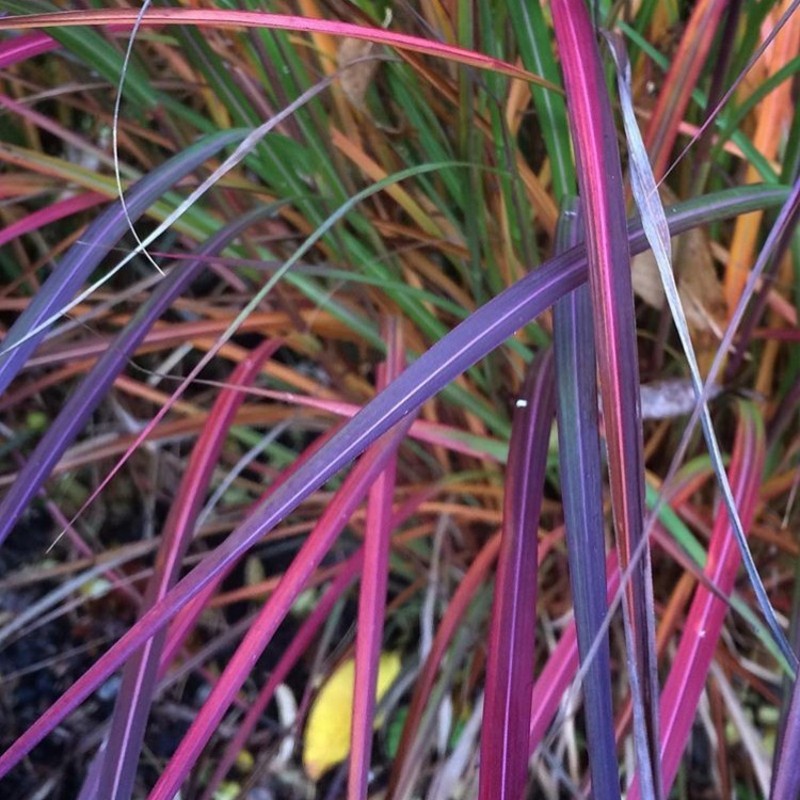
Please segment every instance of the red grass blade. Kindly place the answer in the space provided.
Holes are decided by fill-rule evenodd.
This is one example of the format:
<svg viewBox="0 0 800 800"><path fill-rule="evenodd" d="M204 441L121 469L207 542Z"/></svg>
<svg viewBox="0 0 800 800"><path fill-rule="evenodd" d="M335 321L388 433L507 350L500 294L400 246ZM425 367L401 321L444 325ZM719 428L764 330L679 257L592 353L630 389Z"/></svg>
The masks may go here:
<svg viewBox="0 0 800 800"><path fill-rule="evenodd" d="M45 225L108 201L108 198L101 194L93 192L86 192L54 203L19 220L3 228L0 232L0 246L30 231L38 230ZM3 105L2 97L0 97L0 105Z"/></svg>
<svg viewBox="0 0 800 800"><path fill-rule="evenodd" d="M676 774L691 728L728 609L727 603L703 585L699 585L686 620L683 634L661 697L662 740L660 748L665 792L669 791ZM740 402L738 427L729 471L731 484L743 525L747 528L753 523L766 453L763 420L753 404ZM726 508L721 504L717 511L704 574L723 596L729 596L733 590L737 572L741 564L741 556ZM629 800L638 800L641 795L638 783L632 787Z"/></svg>
<svg viewBox="0 0 800 800"><path fill-rule="evenodd" d="M727 0L703 0L695 6L690 20L683 34L679 47L672 60L672 65L658 97L657 103L644 137L651 159L653 173L657 179L662 177L667 167L680 124L697 83L699 75L718 30L720 19L725 8L728 4Z"/></svg>
<svg viewBox="0 0 800 800"><path fill-rule="evenodd" d="M235 734L227 745L205 790L202 800L212 800L219 785L233 765L238 755L242 750L279 685L285 680L298 661L314 641L336 604L348 588L362 571L364 558L363 547L342 565L337 575L311 613L290 641L279 662L271 672L268 680L249 709L244 719L238 726Z"/></svg>
<svg viewBox="0 0 800 800"><path fill-rule="evenodd" d="M148 27L167 25L194 25L218 28L271 28L369 40L402 50L414 51L536 83L556 91L560 90L545 80L511 64L478 52L436 41L366 26L314 18L236 10L176 8L151 8L142 16L141 25ZM0 20L0 30L19 30L58 27L103 25L133 25L140 13L135 9L87 10L7 17Z"/></svg>
<svg viewBox="0 0 800 800"><path fill-rule="evenodd" d="M285 573L280 583L252 625L152 791L148 800L172 800L208 740L213 734L236 694L250 673L255 660L259 657L298 596L367 491L406 435L412 419L407 418L374 444L360 460L346 480Z"/></svg>
<svg viewBox="0 0 800 800"><path fill-rule="evenodd" d="M500 549L500 535L496 534L485 544L462 579L439 625L430 651L415 684L414 691L390 778L387 796L389 800L406 794L415 772L420 766L421 760L413 752L412 738L419 736L423 716L439 669L454 635L468 609L469 604L482 584L486 581Z"/></svg>
<svg viewBox="0 0 800 800"><path fill-rule="evenodd" d="M247 396L242 388L256 379L264 362L274 354L279 344L269 340L257 348L248 359L237 366L230 379L235 388L227 388L220 393L199 439L188 461L184 475L165 523L155 570L144 599L143 610L149 609L154 603L163 598L178 579L184 556L191 540L197 515L200 511L223 446L238 409ZM97 787L98 796L122 800L131 796L147 720L157 679L158 666L167 631L163 631L146 643L126 665L113 715L106 747L101 749L102 766Z"/></svg>
<svg viewBox="0 0 800 800"><path fill-rule="evenodd" d="M515 800L523 796L527 779L530 707L527 703L532 686L536 614L537 564L537 533L543 492L550 432L555 411L555 396L553 384L552 354L549 350L531 365L524 389L514 413L503 510L503 528L489 638L486 686L481 739L480 800Z"/></svg>
<svg viewBox="0 0 800 800"><path fill-rule="evenodd" d="M391 537L391 523L396 471L396 451L388 460L369 491L365 531L364 562L359 598L355 660L354 698L349 767L348 800L366 800L368 793L371 751L378 670L383 635ZM378 389L385 389L403 369L404 351L399 320L391 319L386 327L383 338L387 343L387 360L380 371Z"/></svg>
<svg viewBox="0 0 800 800"><path fill-rule="evenodd" d="M564 73L570 124L576 153L577 171L586 224L586 239L601 393L604 409L612 505L621 569L632 574L626 589L626 619L630 621L632 681L638 683L639 691L634 693L634 705L640 768L658 798L661 784L658 767L658 687L654 632L655 628L649 550L644 533L644 466L640 406L638 360L628 241L625 235L625 213L621 166L612 111L593 27L583 0L556 0L552 3L554 26Z"/></svg>

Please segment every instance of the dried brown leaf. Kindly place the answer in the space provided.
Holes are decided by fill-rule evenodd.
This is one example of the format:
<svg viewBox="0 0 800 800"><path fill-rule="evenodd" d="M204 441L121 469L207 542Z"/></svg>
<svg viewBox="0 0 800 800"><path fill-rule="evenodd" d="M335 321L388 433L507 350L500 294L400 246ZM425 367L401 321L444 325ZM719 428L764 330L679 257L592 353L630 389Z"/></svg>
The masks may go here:
<svg viewBox="0 0 800 800"><path fill-rule="evenodd" d="M349 101L359 110L363 109L365 95L373 79L379 63L378 59L368 59L375 47L374 43L370 41L352 38L343 38L339 47L337 59L340 69L345 68L340 79L340 84Z"/></svg>
<svg viewBox="0 0 800 800"><path fill-rule="evenodd" d="M723 326L727 314L722 284L716 273L709 243L706 235L701 229L694 229L672 239L672 260L680 297L691 333L704 340L718 338L718 333ZM665 295L653 253L649 250L632 258L632 279L634 292L647 304L657 309L664 309ZM662 199L669 203L676 199L662 189Z"/></svg>

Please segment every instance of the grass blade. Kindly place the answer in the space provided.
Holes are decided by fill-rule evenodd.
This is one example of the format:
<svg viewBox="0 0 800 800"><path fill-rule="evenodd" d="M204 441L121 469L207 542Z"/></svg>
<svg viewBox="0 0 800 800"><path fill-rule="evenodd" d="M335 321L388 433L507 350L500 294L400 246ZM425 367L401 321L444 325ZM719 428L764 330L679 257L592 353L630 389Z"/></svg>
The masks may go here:
<svg viewBox="0 0 800 800"><path fill-rule="evenodd" d="M553 332L557 386L557 412L560 472L571 588L580 655L585 671L583 685L586 739L593 793L598 800L619 798L619 786L611 693L612 684L608 635L603 630L606 613L605 534L602 483L603 477L597 402L596 361L591 301L588 286L583 285L556 303L553 313ZM560 237L573 244L580 239L581 222L578 203L566 201L559 230Z"/></svg>
<svg viewBox="0 0 800 800"><path fill-rule="evenodd" d="M638 683L640 692L634 692L636 740L647 745L636 748L640 772L657 798L661 796L658 762L658 685L654 632L655 628L649 550L644 531L644 466L640 407L638 361L628 241L624 234L625 225L622 175L610 100L590 18L582 0L561 0L553 3L554 28L562 58L570 123L575 146L579 185L585 212L589 275L607 443L612 506L621 569L632 574L625 590L625 613L629 622L632 666L631 684Z"/></svg>
<svg viewBox="0 0 800 800"><path fill-rule="evenodd" d="M503 509L503 528L489 638L484 711L481 736L481 762L479 796L480 800L513 800L524 795L527 776L530 706L525 702L530 696L533 668L537 575L537 536L551 426L555 410L551 351L532 364L514 414Z"/></svg>
<svg viewBox="0 0 800 800"><path fill-rule="evenodd" d="M75 293L123 234L128 230L128 222L121 203L117 202L103 213L89 228L84 237L86 244L74 246L60 263L57 269L16 321L4 339L0 359L0 393L4 392L43 337L42 323L58 314L72 299ZM240 131L228 131L207 137L172 158L140 180L130 191L126 201L128 216L134 220L182 178L189 174L222 148L244 138L245 133ZM36 335L30 332L38 329Z"/></svg>
<svg viewBox="0 0 800 800"><path fill-rule="evenodd" d="M366 800L369 787L369 778L379 661L383 636L392 527L391 522L396 473L396 451L394 451L377 477L369 491L365 532L364 565L359 596L355 661L355 676L348 787L348 800ZM379 372L378 389L384 389L403 369L404 349L398 320L392 319L386 325L387 358ZM410 428L411 416L405 429Z"/></svg>
<svg viewBox="0 0 800 800"><path fill-rule="evenodd" d="M450 61L492 71L512 77L537 83L557 91L558 89L543 79L515 66L474 51L435 41L365 26L321 19L257 12L214 9L152 8L142 18L142 26L167 25L202 25L216 27L240 27L271 28L303 32L311 32L372 41L400 49L445 58ZM21 30L35 28L56 28L61 31L73 26L106 25L133 25L139 12L129 9L115 9L99 11L87 9L74 12L70 11L10 17L0 20L0 30ZM114 80L120 75L117 68Z"/></svg>
<svg viewBox="0 0 800 800"><path fill-rule="evenodd" d="M662 694L661 703L662 734L661 751L665 791L672 785L694 720L699 701L721 632L728 605L717 593L699 584L687 617L680 643ZM739 402L739 423L731 461L730 480L743 525L748 528L754 518L766 452L763 421L753 404ZM731 522L726 509L720 508L716 515L704 574L724 598L731 594L741 560ZM635 785L630 794L631 800L646 796Z"/></svg>
<svg viewBox="0 0 800 800"><path fill-rule="evenodd" d="M521 327L587 278L586 255L583 247L576 247L536 270L483 306L409 367L388 390L375 398L274 492L270 505L252 516L145 615L134 627L75 682L0 758L0 777L7 772L121 665L137 649L224 572L254 542L368 445L448 382L492 350ZM712 201L693 201L673 209L669 218L672 234L712 220L778 204L786 199L785 190L759 187L721 193ZM648 246L639 226L632 226L631 246L634 253Z"/></svg>
<svg viewBox="0 0 800 800"><path fill-rule="evenodd" d="M617 66L623 115L631 162L631 180L634 197L640 211L643 227L654 255L669 306L690 370L690 376L697 401L702 429L708 446L718 484L721 490L742 555L749 580L754 589L766 622L787 658L791 657L792 652L775 615L746 542L746 536L723 464L722 456L713 426L707 400L707 390L701 375L671 264L671 248L669 227L660 200L654 175L636 122L630 90L630 73L620 39L608 37Z"/></svg>

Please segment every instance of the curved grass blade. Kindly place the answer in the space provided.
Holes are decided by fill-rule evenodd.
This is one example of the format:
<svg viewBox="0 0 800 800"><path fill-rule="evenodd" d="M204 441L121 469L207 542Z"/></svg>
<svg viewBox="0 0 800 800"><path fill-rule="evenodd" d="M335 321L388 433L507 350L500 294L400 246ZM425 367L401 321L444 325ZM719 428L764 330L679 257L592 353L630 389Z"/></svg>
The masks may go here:
<svg viewBox="0 0 800 800"><path fill-rule="evenodd" d="M4 339L0 351L0 393L4 392L45 334L43 323L52 319L68 304L89 275L107 255L118 240L129 228L121 204L117 202L103 213L88 229L81 244L74 245L13 325ZM244 138L248 132L233 130L205 137L152 171L130 190L126 203L129 217L135 220L169 189L221 149Z"/></svg>
<svg viewBox="0 0 800 800"><path fill-rule="evenodd" d="M513 65L487 55L448 44L378 28L316 18L224 9L154 8L148 10L141 21L143 26L174 25L202 25L221 28L271 28L303 32L328 34L334 36L368 40L402 50L414 51L538 84L556 91L560 90L543 79ZM132 9L87 10L10 17L0 20L0 30L21 30L35 28L56 28L60 31L73 26L108 25L133 25L139 13ZM119 74L118 68L114 76L115 82Z"/></svg>
<svg viewBox="0 0 800 800"><path fill-rule="evenodd" d="M33 453L0 503L0 543L5 539L31 499L49 477L52 469L75 439L126 365L128 360L158 319L205 268L205 257L218 253L251 224L271 212L275 207L265 207L254 211L220 231L206 243L192 260L176 268L159 284L146 303L135 315L71 394L58 416L48 428Z"/></svg>
<svg viewBox="0 0 800 800"><path fill-rule="evenodd" d="M578 246L544 264L480 308L415 362L387 389L367 405L272 494L269 504L262 506L184 578L66 691L0 758L0 778L107 679L124 661L239 559L243 553L308 496L390 428L462 372L497 347L521 327L587 278L585 249ZM669 219L673 236L699 224L782 203L787 193L779 188L747 187L686 203L671 210ZM629 233L632 252L640 252L647 247L643 231L635 224Z"/></svg>

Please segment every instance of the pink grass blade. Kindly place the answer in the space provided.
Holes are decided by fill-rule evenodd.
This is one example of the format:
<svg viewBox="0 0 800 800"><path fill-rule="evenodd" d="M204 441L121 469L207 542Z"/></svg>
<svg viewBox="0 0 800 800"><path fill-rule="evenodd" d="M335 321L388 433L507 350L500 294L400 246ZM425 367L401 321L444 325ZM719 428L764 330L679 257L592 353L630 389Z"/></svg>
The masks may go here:
<svg viewBox="0 0 800 800"><path fill-rule="evenodd" d="M578 246L540 266L480 308L406 369L390 388L376 397L311 456L291 477L274 492L269 503L260 508L184 578L66 691L0 758L0 778L107 679L126 659L231 567L257 541L320 486L390 428L440 390L447 383L505 341L509 336L587 278L586 252ZM748 187L689 202L670 210L668 218L673 236L700 224L778 205L786 200L787 191L776 187ZM648 246L641 228L634 223L630 232L632 252L641 252Z"/></svg>
<svg viewBox="0 0 800 800"><path fill-rule="evenodd" d="M256 379L264 362L273 355L280 343L267 340L233 371L231 378L235 388L227 388L220 393L209 415L209 419L189 458L183 477L166 519L154 572L144 599L143 610L147 609L164 597L178 579L183 560L194 532L194 526L234 418L246 395L242 388ZM166 634L164 630L151 639L126 664L113 714L107 744L101 755L103 764L98 781L98 796L124 800L132 795L137 765L157 679L157 672Z"/></svg>
<svg viewBox="0 0 800 800"><path fill-rule="evenodd" d="M235 565L235 560L225 569L221 570L207 586L178 612L169 628L169 633L160 668L160 676L163 677L195 625L198 619L212 600L220 585ZM250 514L269 501L270 497L294 475L340 428L335 427L331 431L324 433L299 455L294 462L281 472L279 476L253 505Z"/></svg>
<svg viewBox="0 0 800 800"><path fill-rule="evenodd" d="M279 685L286 679L301 657L312 644L337 603L363 570L364 552L362 547L343 564L315 608L293 636L277 664L270 674L269 678L226 747L204 792L202 800L212 800L218 787L235 762L238 755L243 749Z"/></svg>
<svg viewBox="0 0 800 800"><path fill-rule="evenodd" d="M349 800L366 800L368 793L371 751L379 660L383 636L391 538L392 503L396 477L396 451L388 460L369 491L365 532L364 562L358 606L352 727L347 796ZM387 344L387 358L379 372L379 388L384 389L403 371L404 351L399 321L392 318L385 327L384 338Z"/></svg>
<svg viewBox="0 0 800 800"><path fill-rule="evenodd" d="M718 591L713 592L703 585L698 585L661 699L662 740L660 749L663 769L664 791L668 791L674 779L694 721L699 701L720 636L728 605L717 593L727 597L732 593L741 557L727 511L721 503L716 513L704 574ZM747 529L752 523L756 508L766 452L763 422L757 409L751 403L739 402L739 420L730 468L730 481L743 524ZM635 800L643 796L637 783L632 788L629 798Z"/></svg>
<svg viewBox="0 0 800 800"><path fill-rule="evenodd" d="M145 27L168 25L195 25L216 28L270 28L368 40L402 50L417 52L539 84L556 91L560 90L545 80L511 64L481 53L444 43L377 28L336 21L260 12L213 9L166 8L151 8L142 16L141 25ZM133 25L140 13L136 10L125 9L87 10L7 17L0 20L0 30L20 30L56 27L118 25Z"/></svg>
<svg viewBox="0 0 800 800"><path fill-rule="evenodd" d="M81 243L74 245L11 328L3 341L0 351L0 395L6 389L45 334L44 329L32 336L30 332L67 305L92 271L98 266L118 240L128 229L128 220L119 201L103 213L88 229ZM131 189L126 200L127 216L135 220L169 189L221 149L244 138L247 133L239 131L228 131L205 137L152 171Z"/></svg>
<svg viewBox="0 0 800 800"><path fill-rule="evenodd" d="M174 268L156 288L146 303L139 310L70 395L59 414L47 430L10 488L0 501L0 543L4 540L31 500L51 474L54 467L63 456L107 394L115 380L126 367L131 356L158 319L205 268L205 257L216 254L222 250L251 224L269 213L272 207L265 207L245 215L235 223L225 227L206 242L192 260Z"/></svg>
<svg viewBox="0 0 800 800"><path fill-rule="evenodd" d="M536 612L538 523L543 493L550 433L555 412L555 395L553 389L552 353L548 351L531 365L521 397L514 411L503 508L503 528L489 637L485 698L481 739L480 800L516 800L524 795L527 778L530 707L526 702L530 696L533 677Z"/></svg>
<svg viewBox="0 0 800 800"><path fill-rule="evenodd" d="M541 743L570 685L578 670L579 662L579 651L576 625L574 619L565 630L533 687L531 705L532 710L529 739L529 749L531 756ZM618 594L621 578L617 560L616 552L610 552L605 561L605 570L607 577L606 601L610 605Z"/></svg>
<svg viewBox="0 0 800 800"><path fill-rule="evenodd" d="M36 56L59 48L60 44L47 34L39 32L35 32L19 36L9 41L0 42L0 70Z"/></svg>
<svg viewBox="0 0 800 800"><path fill-rule="evenodd" d="M48 224L96 206L102 203L107 202L108 198L101 194L93 192L86 192L57 202L38 211L32 213L0 230L0 247L5 244L31 231L36 231ZM0 98L0 105L4 104Z"/></svg>
<svg viewBox="0 0 800 800"><path fill-rule="evenodd" d="M463 430L454 426L417 419L412 425L409 434L412 438L462 454L499 461L505 461L507 446L505 442L496 438L467 433ZM253 391L255 395L307 408L317 409L338 417L353 418L361 407L355 404L333 399L322 398L290 392L259 388Z"/></svg>
<svg viewBox="0 0 800 800"><path fill-rule="evenodd" d="M553 312L553 338L557 387L557 412L560 474L571 587L580 655L585 675L583 682L586 745L594 797L598 800L615 800L620 796L611 692L612 684L608 635L605 626L606 615L605 532L602 483L603 479L597 399L596 365L591 300L588 287L583 285L556 303ZM557 232L559 245L575 244L580 238L580 205L566 201Z"/></svg>
<svg viewBox="0 0 800 800"><path fill-rule="evenodd" d="M658 684L654 632L655 628L649 550L644 531L644 467L635 322L628 241L625 232L625 211L621 168L612 111L593 27L584 0L555 0L552 4L554 27L564 74L569 118L576 154L578 180L585 211L587 249L601 392L605 419L612 507L621 567L626 573L631 565L631 578L626 587L626 617L630 625L632 681L638 683L639 692L634 692L635 726L640 775L652 786L655 798L661 797L658 758Z"/></svg>
<svg viewBox="0 0 800 800"><path fill-rule="evenodd" d="M149 800L172 800L206 743L213 734L233 699L247 678L255 663L311 576L333 544L355 509L406 436L411 419L407 418L376 442L359 461L324 513L237 649L204 705L150 794Z"/></svg>

